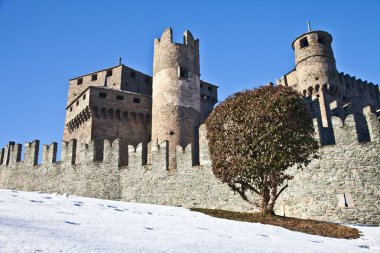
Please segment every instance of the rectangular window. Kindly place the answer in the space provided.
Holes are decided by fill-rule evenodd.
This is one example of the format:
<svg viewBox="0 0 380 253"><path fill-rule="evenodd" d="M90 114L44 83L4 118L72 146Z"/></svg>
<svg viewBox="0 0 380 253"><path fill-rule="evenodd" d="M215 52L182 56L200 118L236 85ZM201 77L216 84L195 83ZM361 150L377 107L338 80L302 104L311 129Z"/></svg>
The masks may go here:
<svg viewBox="0 0 380 253"><path fill-rule="evenodd" d="M73 108L71 106L70 108L70 112L72 112Z"/></svg>
<svg viewBox="0 0 380 253"><path fill-rule="evenodd" d="M188 72L183 68L179 67L179 77L182 78L188 78L189 76L188 77Z"/></svg>
<svg viewBox="0 0 380 253"><path fill-rule="evenodd" d="M113 72L112 74L112 69L108 70L107 69L106 76L107 77L108 77L112 76Z"/></svg>
<svg viewBox="0 0 380 253"><path fill-rule="evenodd" d="M118 100L123 100L125 98L123 96L119 95L117 95L116 98Z"/></svg>
<svg viewBox="0 0 380 253"><path fill-rule="evenodd" d="M108 97L107 96L107 94L102 92L100 94L99 92L99 97L104 98Z"/></svg>
<svg viewBox="0 0 380 253"><path fill-rule="evenodd" d="M148 84L150 83L150 78L149 77L145 77L145 83Z"/></svg>
<svg viewBox="0 0 380 253"><path fill-rule="evenodd" d="M309 46L309 44L307 38L308 37L301 39L300 42L300 47L301 49L305 47Z"/></svg>
<svg viewBox="0 0 380 253"><path fill-rule="evenodd" d="M77 81L77 85L79 85L83 84L83 78L79 78Z"/></svg>
<svg viewBox="0 0 380 253"><path fill-rule="evenodd" d="M212 86L208 86L208 90L211 91L212 91Z"/></svg>
<svg viewBox="0 0 380 253"><path fill-rule="evenodd" d="M130 73L130 77L135 78L136 76L136 72L135 71L131 71Z"/></svg>
<svg viewBox="0 0 380 253"><path fill-rule="evenodd" d="M133 98L133 103L140 103L140 98Z"/></svg>
<svg viewBox="0 0 380 253"><path fill-rule="evenodd" d="M79 99L76 103L76 106L80 105L79 104Z"/></svg>
<svg viewBox="0 0 380 253"><path fill-rule="evenodd" d="M96 81L97 79L97 74L93 74L91 78L92 81Z"/></svg>
<svg viewBox="0 0 380 253"><path fill-rule="evenodd" d="M86 98L86 94L83 95L83 100L87 99Z"/></svg>

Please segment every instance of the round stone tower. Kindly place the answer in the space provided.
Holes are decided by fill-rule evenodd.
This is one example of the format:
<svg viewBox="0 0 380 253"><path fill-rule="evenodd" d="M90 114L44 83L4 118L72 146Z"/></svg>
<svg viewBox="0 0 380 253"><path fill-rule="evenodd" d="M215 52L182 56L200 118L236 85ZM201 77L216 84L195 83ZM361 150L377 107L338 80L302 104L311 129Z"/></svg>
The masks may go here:
<svg viewBox="0 0 380 253"><path fill-rule="evenodd" d="M322 31L309 31L295 39L292 44L295 54L296 73L298 81L297 88L304 96L313 99L318 98L318 108L322 126L326 128L331 128L331 119L330 103L334 101L339 104L341 103L341 98L343 93L341 85L339 81L333 51L331 45L332 41L332 37L329 33Z"/></svg>
<svg viewBox="0 0 380 253"><path fill-rule="evenodd" d="M175 154L177 145L185 147L190 143L193 147L193 153L196 148L196 144L197 130L199 126L200 108L200 76L199 53L199 41L194 39L191 33L187 30L184 34L184 40L183 44L173 43L172 34L172 29L168 28L163 33L160 39L155 39L154 46L153 79L152 108L152 142L159 144L165 140L169 140L169 169L176 169L176 163Z"/></svg>
<svg viewBox="0 0 380 253"><path fill-rule="evenodd" d="M333 51L331 45L332 41L332 37L329 33L322 31L311 31L300 36L293 41L292 46L295 52L295 61L298 80L297 89L305 95L312 95L320 92L322 88L330 91L329 93L335 97L339 97L341 93L341 88L338 79L338 74L336 67Z"/></svg>

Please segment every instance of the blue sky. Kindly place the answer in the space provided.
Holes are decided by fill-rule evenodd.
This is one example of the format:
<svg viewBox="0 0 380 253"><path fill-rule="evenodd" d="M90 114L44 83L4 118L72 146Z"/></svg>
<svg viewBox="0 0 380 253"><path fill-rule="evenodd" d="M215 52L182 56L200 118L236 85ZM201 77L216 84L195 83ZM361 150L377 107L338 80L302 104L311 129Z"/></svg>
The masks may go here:
<svg viewBox="0 0 380 253"><path fill-rule="evenodd" d="M380 1L336 1L330 0L302 1L147 1L47 0L30 1L26 0L0 0L0 83L1 87L0 146L4 146L10 140L22 143L36 139L40 139L42 143L60 142L62 137L68 86L68 80L73 77L115 65L119 56L123 57L123 63L147 74L152 74L153 39L160 36L165 28L171 26L174 31L175 41L182 41L182 33L188 28L195 37L200 39L201 79L219 85L219 101L237 91L258 86L274 80L294 68L294 57L291 45L292 40L307 30L306 21L311 20L312 29L329 31L334 37L333 46L338 70L375 83L380 84L379 62L380 58Z"/></svg>

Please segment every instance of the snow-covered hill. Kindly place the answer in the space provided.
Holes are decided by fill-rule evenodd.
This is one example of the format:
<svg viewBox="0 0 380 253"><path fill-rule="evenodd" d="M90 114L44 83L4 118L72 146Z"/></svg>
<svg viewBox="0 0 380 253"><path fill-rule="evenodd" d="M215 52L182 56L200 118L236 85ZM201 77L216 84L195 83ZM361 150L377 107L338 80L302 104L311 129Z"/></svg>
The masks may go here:
<svg viewBox="0 0 380 253"><path fill-rule="evenodd" d="M130 203L61 195L7 190L0 190L0 252L154 252L324 252L380 252L380 227L358 227L365 234L359 239L354 240L334 239L294 232L274 226L225 220L211 217L182 208L143 204Z"/></svg>

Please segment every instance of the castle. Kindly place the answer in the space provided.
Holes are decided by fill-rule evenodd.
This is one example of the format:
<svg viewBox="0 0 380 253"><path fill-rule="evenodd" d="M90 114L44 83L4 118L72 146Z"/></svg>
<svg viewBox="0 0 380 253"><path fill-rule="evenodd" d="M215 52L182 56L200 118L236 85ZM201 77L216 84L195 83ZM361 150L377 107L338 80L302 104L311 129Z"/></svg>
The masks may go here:
<svg viewBox="0 0 380 253"><path fill-rule="evenodd" d="M183 44L173 42L170 27L154 43L153 78L121 64L116 66L74 78L70 80L60 161L57 161L57 143L42 146L42 163L38 164L39 140L25 144L24 159L21 158L22 145L11 142L2 149L0 155L0 187L33 191L64 192L91 197L189 207L219 208L240 211L255 211L253 207L231 191L228 186L219 182L212 174L207 141L207 133L203 123L217 102L217 86L200 80L199 49L199 40L195 39L189 31L185 31ZM289 187L280 197L276 205L276 212L283 215L331 221L380 225L380 124L376 114L380 106L378 86L338 72L336 68L332 47L332 35L323 31L309 31L295 39L292 45L295 52L295 68L278 80L275 84L289 86L301 92L308 103L315 118L316 137L320 140L319 158L314 160L302 172L289 167L289 172L296 177L288 183Z"/></svg>
<svg viewBox="0 0 380 253"><path fill-rule="evenodd" d="M170 168L175 168L175 149L177 145L184 147L191 143L195 149L198 143L197 130L210 113L217 101L217 86L200 80L199 47L199 41L194 39L189 31L185 31L183 44L173 43L172 34L172 29L168 28L162 35L160 39L156 39L154 45L153 82L152 77L120 64L116 66L74 78L70 79L63 141L69 141L74 138L79 142L88 143L93 140L100 143L105 139L112 141L119 138L125 149L129 145L135 146L141 142L145 148L147 143L153 140L158 144L167 139L170 143ZM193 153L194 164L198 161L197 152ZM96 159L102 160L102 152L96 154Z"/></svg>

